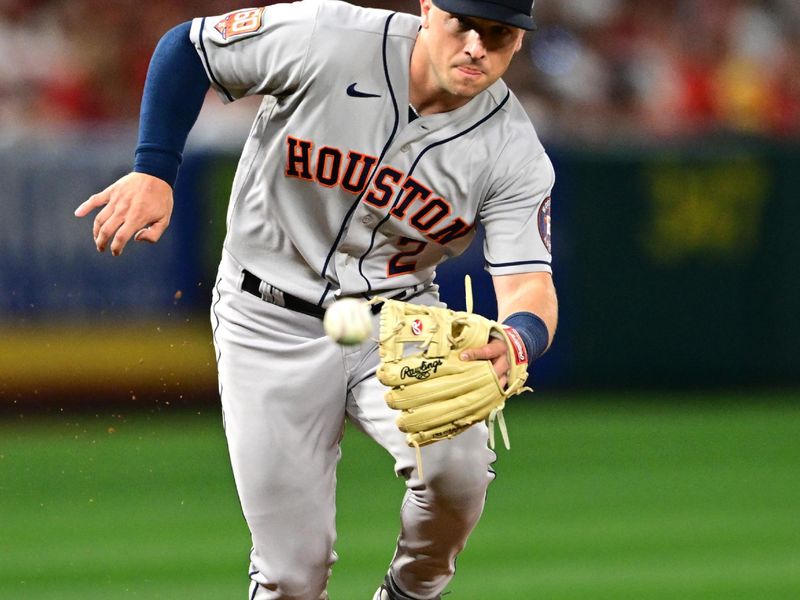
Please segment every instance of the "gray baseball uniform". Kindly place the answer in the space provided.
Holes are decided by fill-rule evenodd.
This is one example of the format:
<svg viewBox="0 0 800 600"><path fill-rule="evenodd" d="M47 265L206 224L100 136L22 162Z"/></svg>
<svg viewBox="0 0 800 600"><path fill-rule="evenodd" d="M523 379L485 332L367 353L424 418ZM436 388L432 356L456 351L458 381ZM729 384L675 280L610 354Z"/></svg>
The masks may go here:
<svg viewBox="0 0 800 600"><path fill-rule="evenodd" d="M226 429L237 488L253 539L251 598L324 599L328 575L335 558L334 493L336 465L345 416L394 455L396 472L408 479L408 493L401 512L402 528L390 572L402 588L423 599L438 596L452 577L455 559L480 515L494 454L486 448L486 427L476 426L456 438L423 448L425 481L416 476L414 453L399 432L374 375L378 360L375 342L344 348L325 338L318 312L341 296L401 295L421 303L439 303L434 277L435 265L464 251L474 237L478 222L485 228L486 268L494 275L550 270L549 197L554 180L552 167L522 107L501 79L459 109L409 120L409 61L420 24L419 17L324 0L307 0L194 20L190 34L214 87L225 103L252 94L266 95L241 156L231 195L227 234L211 311Z"/></svg>

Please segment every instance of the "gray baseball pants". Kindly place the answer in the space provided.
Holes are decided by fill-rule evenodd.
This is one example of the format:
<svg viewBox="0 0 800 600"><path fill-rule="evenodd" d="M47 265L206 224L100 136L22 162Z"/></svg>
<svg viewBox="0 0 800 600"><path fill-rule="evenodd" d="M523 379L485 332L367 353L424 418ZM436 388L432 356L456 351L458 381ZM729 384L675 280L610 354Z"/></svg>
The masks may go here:
<svg viewBox="0 0 800 600"><path fill-rule="evenodd" d="M241 266L225 251L214 290L211 315L225 430L236 488L252 538L250 600L318 600L323 597L334 560L336 467L346 418L393 455L395 472L406 479L406 493L401 505L401 529L390 570L399 587L419 599L436 598L454 575L455 561L482 512L487 488L494 475L489 466L496 456L487 446L487 428L480 423L453 439L422 448L424 480L418 478L415 455L394 423L397 414L384 403L384 389L374 375L379 360L375 341L352 347L339 346L324 335L321 319L274 305L241 290ZM438 300L431 294L420 301L434 303ZM376 573L376 586L384 575Z"/></svg>

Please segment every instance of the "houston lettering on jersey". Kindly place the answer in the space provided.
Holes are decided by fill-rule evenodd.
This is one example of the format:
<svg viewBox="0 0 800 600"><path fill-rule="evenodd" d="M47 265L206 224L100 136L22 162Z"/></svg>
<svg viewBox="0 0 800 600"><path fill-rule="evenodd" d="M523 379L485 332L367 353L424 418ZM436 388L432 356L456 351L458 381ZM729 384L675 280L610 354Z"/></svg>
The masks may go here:
<svg viewBox="0 0 800 600"><path fill-rule="evenodd" d="M444 198L436 196L432 190L422 182L389 165L384 165L378 169L369 188L361 200L377 208L391 207L389 213L391 217L408 223L427 238L441 245L445 245L469 233L473 227L459 217L451 218L452 207ZM323 146L315 151L313 142L288 136L285 176L317 183L325 187L340 187L353 195L363 192L378 161L376 157L353 151L345 152L330 146Z"/></svg>

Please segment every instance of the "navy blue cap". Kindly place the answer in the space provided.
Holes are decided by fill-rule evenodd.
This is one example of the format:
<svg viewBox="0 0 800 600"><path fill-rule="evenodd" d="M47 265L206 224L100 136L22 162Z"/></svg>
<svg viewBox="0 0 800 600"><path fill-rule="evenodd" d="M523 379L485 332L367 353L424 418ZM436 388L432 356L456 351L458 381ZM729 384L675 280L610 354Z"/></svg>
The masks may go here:
<svg viewBox="0 0 800 600"><path fill-rule="evenodd" d="M531 15L533 7L533 0L432 0L433 4L440 9L453 14L486 19L527 30L532 30L536 28L534 21Z"/></svg>

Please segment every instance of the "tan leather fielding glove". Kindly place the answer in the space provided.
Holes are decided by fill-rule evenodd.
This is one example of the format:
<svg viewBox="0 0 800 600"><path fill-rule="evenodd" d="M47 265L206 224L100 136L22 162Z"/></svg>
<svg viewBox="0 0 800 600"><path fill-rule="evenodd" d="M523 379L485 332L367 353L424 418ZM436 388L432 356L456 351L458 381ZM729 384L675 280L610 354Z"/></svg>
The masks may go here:
<svg viewBox="0 0 800 600"><path fill-rule="evenodd" d="M494 447L494 420L498 420L505 444L509 446L502 414L506 398L524 391L527 377L527 357L524 344L515 330L471 312L471 294L468 290L468 312L456 312L449 309L417 305L391 300L384 301L380 316L380 365L376 374L380 382L391 388L384 396L389 407L402 411L396 424L406 435L407 444L418 447L458 435L475 423L487 420L490 432L490 445ZM490 336L501 336L509 348L509 363L508 384L503 390L490 360L461 361L460 355L464 349L480 347L488 343Z"/></svg>

